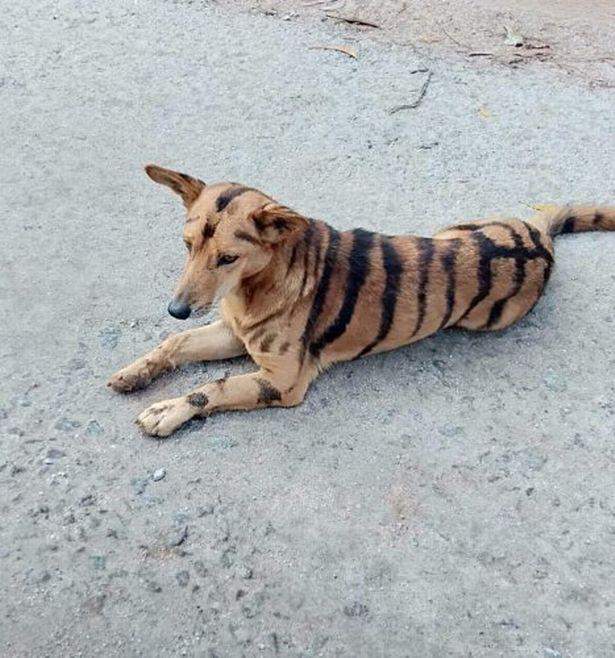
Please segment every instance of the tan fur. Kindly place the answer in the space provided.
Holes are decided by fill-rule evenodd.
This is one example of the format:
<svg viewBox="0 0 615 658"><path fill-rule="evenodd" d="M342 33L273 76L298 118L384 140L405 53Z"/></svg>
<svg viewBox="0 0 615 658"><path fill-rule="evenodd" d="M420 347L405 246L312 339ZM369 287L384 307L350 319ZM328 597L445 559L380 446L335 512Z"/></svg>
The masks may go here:
<svg viewBox="0 0 615 658"><path fill-rule="evenodd" d="M154 404L140 415L137 422L148 434L165 437L191 418L222 410L247 410L265 406L292 406L301 402L312 380L325 368L334 363L412 343L448 326L485 331L503 329L523 317L536 304L548 279L553 261L552 236L564 231L615 230L615 208L544 206L533 220L503 219L481 220L449 227L430 239L411 236L385 236L360 230L339 233L323 222L311 220L279 204L261 192L232 183L207 186L198 179L150 164L146 169L149 177L179 193L188 211L183 235L189 252L175 295L175 302L197 312L206 309L220 297L222 320L168 338L156 349L114 375L108 384L117 391L127 392L147 385L158 374L187 362L229 358L248 352L260 369L256 372L204 384L188 395Z"/></svg>

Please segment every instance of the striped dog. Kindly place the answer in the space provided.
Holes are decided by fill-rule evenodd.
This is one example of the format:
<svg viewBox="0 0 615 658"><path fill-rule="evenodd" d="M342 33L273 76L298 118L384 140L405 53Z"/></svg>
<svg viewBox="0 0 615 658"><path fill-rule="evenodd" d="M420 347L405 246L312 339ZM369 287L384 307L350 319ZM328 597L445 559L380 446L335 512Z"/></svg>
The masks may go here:
<svg viewBox="0 0 615 658"><path fill-rule="evenodd" d="M181 197L188 212L183 237L189 255L168 313L182 320L220 300L222 320L172 336L151 352L112 376L108 385L124 393L146 386L156 375L184 363L235 357L247 352L261 369L256 372L207 383L187 395L155 404L139 415L137 422L148 435L167 436L191 418L222 410L246 410L268 406L292 406L301 403L312 380L329 365L409 344L450 326L474 330L501 330L526 315L537 302L549 278L553 262L552 236L563 233L597 230L615 230L615 208L582 207L548 208L529 221L514 219L481 220L444 229L432 238L382 235L359 229L340 233L324 222L311 220L279 204L258 190L231 183L207 185L197 178L149 164L145 171L155 182L168 186Z"/></svg>

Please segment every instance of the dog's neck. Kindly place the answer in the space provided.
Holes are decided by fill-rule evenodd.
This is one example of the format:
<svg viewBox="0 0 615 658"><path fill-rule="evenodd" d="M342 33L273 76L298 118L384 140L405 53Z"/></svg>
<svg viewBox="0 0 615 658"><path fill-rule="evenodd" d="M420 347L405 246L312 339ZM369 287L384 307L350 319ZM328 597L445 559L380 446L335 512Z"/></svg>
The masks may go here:
<svg viewBox="0 0 615 658"><path fill-rule="evenodd" d="M244 317L256 317L267 314L276 309L283 300L287 300L289 295L289 287L294 284L294 277L288 277L288 266L293 245L284 244L277 247L268 265L258 273L244 280L234 292L230 294L228 300L235 311Z"/></svg>

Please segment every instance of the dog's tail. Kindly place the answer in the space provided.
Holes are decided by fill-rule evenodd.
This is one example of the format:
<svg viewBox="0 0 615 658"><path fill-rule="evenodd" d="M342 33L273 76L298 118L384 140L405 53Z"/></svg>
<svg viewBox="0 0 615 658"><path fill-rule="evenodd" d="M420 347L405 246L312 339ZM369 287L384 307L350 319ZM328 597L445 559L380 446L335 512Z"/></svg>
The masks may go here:
<svg viewBox="0 0 615 658"><path fill-rule="evenodd" d="M563 206L546 205L533 207L540 213L529 221L542 231L553 237L561 234L594 231L615 231L615 206Z"/></svg>

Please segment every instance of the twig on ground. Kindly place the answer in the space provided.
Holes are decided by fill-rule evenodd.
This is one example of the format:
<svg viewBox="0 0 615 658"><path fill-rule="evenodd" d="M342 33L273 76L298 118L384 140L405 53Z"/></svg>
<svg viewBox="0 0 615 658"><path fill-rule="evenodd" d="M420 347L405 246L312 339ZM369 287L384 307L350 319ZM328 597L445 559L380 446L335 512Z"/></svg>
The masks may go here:
<svg viewBox="0 0 615 658"><path fill-rule="evenodd" d="M420 89L417 97L412 103L399 105L394 107L389 110L389 113L392 114L396 113L402 110L412 109L416 109L421 103L425 95L433 74L433 72L429 71L423 84Z"/></svg>
<svg viewBox="0 0 615 658"><path fill-rule="evenodd" d="M468 46L463 44L450 35L443 26L440 26L443 33L454 43L465 50L469 50Z"/></svg>
<svg viewBox="0 0 615 658"><path fill-rule="evenodd" d="M317 45L309 48L309 49L314 50L326 50L339 52L344 54L354 59L358 59L356 53L350 48L343 46L333 46L321 45Z"/></svg>
<svg viewBox="0 0 615 658"><path fill-rule="evenodd" d="M379 29L381 26L373 22L356 17L339 15L331 12L326 12L326 16L349 24L353 24L357 25L370 27Z"/></svg>

